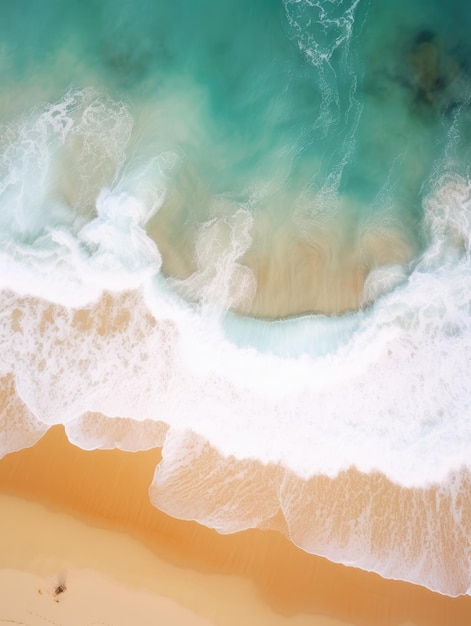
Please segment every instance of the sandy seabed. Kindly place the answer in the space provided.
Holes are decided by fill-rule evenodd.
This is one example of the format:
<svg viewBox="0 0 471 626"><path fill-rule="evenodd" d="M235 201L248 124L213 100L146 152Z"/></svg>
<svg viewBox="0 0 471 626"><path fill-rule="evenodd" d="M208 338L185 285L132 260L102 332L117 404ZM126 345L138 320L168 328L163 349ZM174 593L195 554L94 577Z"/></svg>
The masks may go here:
<svg viewBox="0 0 471 626"><path fill-rule="evenodd" d="M304 553L275 531L252 530L225 536L192 522L185 522L168 517L150 505L147 492L160 454L159 450L130 453L118 451L84 451L68 443L61 427L53 427L35 446L8 455L0 461L0 624L90 626L118 626L132 624L198 625L311 626L467 626L471 621L471 597L446 597L404 582L385 580L379 576Z"/></svg>

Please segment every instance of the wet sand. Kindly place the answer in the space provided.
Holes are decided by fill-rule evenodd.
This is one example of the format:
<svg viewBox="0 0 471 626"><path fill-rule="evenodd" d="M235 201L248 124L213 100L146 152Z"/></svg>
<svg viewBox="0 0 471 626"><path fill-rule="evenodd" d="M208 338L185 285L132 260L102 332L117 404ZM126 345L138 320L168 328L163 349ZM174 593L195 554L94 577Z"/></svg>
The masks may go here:
<svg viewBox="0 0 471 626"><path fill-rule="evenodd" d="M465 626L471 621L471 597L450 598L404 582L387 580L355 568L348 568L302 552L276 531L254 530L224 537L198 524L171 519L150 505L147 493L160 454L158 450L133 453L99 450L86 452L69 444L61 427L53 427L34 447L10 454L0 461L0 492L14 498L2 499L2 522L0 560L3 580L14 586L23 574L19 586L32 591L38 583L44 585L45 595L56 608L67 604L53 601L54 586L64 572L69 576L68 596L73 582L78 596L90 593L86 578L93 578L95 590L103 584L103 598L107 597L111 585L126 606L144 594L143 604L160 603L163 616L167 610L178 612L180 624L266 624L386 626ZM81 623L126 623L103 613ZM15 591L4 594L0 623L7 618L4 602L16 603ZM43 613L53 623L76 623L51 618L52 613ZM35 590L34 603L27 606L36 606L43 596Z"/></svg>

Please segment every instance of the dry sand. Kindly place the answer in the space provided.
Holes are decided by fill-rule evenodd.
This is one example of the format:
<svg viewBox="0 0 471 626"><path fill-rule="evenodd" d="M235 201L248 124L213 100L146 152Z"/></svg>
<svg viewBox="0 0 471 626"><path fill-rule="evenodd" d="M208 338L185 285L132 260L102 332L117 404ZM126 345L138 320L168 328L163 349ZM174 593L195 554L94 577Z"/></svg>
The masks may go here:
<svg viewBox="0 0 471 626"><path fill-rule="evenodd" d="M173 565L160 558L140 542L124 533L87 525L67 514L51 511L36 503L9 496L0 496L2 515L0 522L1 569L0 574L0 624L13 623L41 626L45 623L70 626L150 626L158 623L167 626L210 626L214 624L255 624L303 626L309 624L324 626L343 626L340 622L324 619L314 620L309 616L300 616L289 619L277 615L258 598L253 584L233 576L214 576Z"/></svg>
<svg viewBox="0 0 471 626"><path fill-rule="evenodd" d="M0 461L0 507L0 624L114 626L133 624L260 626L294 625L337 626L352 624L359 626L468 626L471 622L471 597L452 599L406 583L385 580L376 575L332 563L300 551L277 532L255 530L224 537L197 524L172 519L150 506L147 492L160 451L126 453L115 450L86 452L68 443L61 427L54 427L34 447L8 455ZM67 587L63 593L53 594L61 583Z"/></svg>

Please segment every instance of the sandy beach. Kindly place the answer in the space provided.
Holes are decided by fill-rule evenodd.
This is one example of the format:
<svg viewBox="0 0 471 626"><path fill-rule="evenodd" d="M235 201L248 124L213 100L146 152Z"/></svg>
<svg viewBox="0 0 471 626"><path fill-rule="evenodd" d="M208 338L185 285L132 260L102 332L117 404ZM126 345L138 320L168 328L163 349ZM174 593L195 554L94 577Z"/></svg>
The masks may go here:
<svg viewBox="0 0 471 626"><path fill-rule="evenodd" d="M0 461L1 519L1 575L0 623L91 625L152 624L158 618L166 624L262 625L365 626L467 626L471 616L471 597L450 598L407 583L387 580L355 568L348 568L302 552L278 532L254 530L224 537L195 523L171 519L150 505L147 492L160 451L129 453L118 451L84 451L69 444L61 427L54 427L33 447L8 455Z"/></svg>

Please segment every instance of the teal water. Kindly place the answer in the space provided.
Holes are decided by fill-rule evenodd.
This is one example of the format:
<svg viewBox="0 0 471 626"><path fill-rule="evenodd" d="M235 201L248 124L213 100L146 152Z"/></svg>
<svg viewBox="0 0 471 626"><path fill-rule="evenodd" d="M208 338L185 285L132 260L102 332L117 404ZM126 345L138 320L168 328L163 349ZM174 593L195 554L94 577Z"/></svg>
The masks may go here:
<svg viewBox="0 0 471 626"><path fill-rule="evenodd" d="M1 416L0 453L33 444L52 424L63 423L70 440L86 449L118 447L129 450L163 445L163 460L155 472L151 500L170 515L199 521L224 533L268 524L281 510L292 541L305 550L454 595L471 589L471 521L468 504L470 489L471 234L471 12L464 2L359 0L176 0L172 1L24 0L0 6L0 380L12 397ZM324 494L314 498L306 485L313 476L335 477L352 466L373 479L378 471L401 488L397 519L387 519L388 536L380 546L374 537L386 533L373 512L381 509L382 495L367 485L358 506L348 507ZM447 502L448 518L426 503L432 485ZM419 534L399 521L411 517L409 492L418 492L414 515ZM211 472L194 472L209 457Z"/></svg>
<svg viewBox="0 0 471 626"><path fill-rule="evenodd" d="M193 240L200 225L211 218L231 215L241 208L251 211L256 223L252 230L253 245L245 261L254 270L261 295L253 307L243 305L243 310L267 317L315 311L338 312L359 307L363 282L374 266L408 262L425 246L422 201L432 186L436 165L449 157L450 133L461 137L452 147L459 170L465 170L468 154L469 46L467 40L469 18L466 4L416 1L394 5L378 1L329 2L252 1L144 2L64 2L48 0L1 7L3 116L7 120L38 105L60 100L68 90L93 86L102 94L125 103L134 121L130 141L124 147L124 162L166 152L179 159L166 181L167 200L151 232L164 253L167 243L173 252L163 258L165 273L184 279L196 268ZM348 282L355 283L350 298L313 292L311 299L295 295L303 286L290 287L291 276L309 255L301 250L290 268L291 248L300 242L320 253L319 284L340 283L341 267L356 266ZM268 287L263 295L266 271L259 268L272 265L270 249L279 245L289 271L279 279L288 299L283 307L271 306L275 287ZM98 189L68 199L72 210L83 209L92 215ZM122 175L122 161L107 168L100 182L110 185ZM171 224L167 232L160 222Z"/></svg>
<svg viewBox="0 0 471 626"><path fill-rule="evenodd" d="M461 163L466 162L468 123L459 119L469 97L467 28L469 20L465 3L416 2L395 4L393 11L385 2L276 2L272 1L178 2L55 2L48 0L1 7L3 110L6 120L41 103L58 101L67 90L94 86L112 98L126 103L134 119L133 138L127 149L126 160L168 150L180 158L167 183L172 205L173 229L179 233L219 214L213 204L222 197L232 200L231 210L246 207L272 231L287 228L297 237L315 245L325 230L343 230L347 239L359 246L365 232L392 228L400 232L410 257L424 245L422 200L431 185L435 164L444 158L451 128L461 136ZM363 275L369 271L375 260L367 259ZM116 171L107 173L109 179L121 175ZM396 256L402 261L407 254L401 250Z"/></svg>

